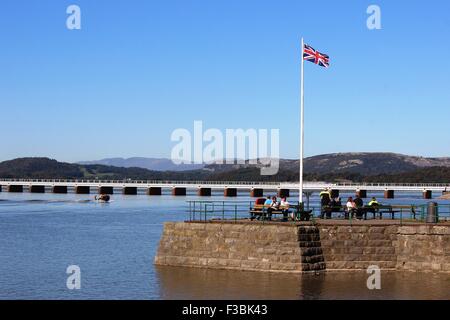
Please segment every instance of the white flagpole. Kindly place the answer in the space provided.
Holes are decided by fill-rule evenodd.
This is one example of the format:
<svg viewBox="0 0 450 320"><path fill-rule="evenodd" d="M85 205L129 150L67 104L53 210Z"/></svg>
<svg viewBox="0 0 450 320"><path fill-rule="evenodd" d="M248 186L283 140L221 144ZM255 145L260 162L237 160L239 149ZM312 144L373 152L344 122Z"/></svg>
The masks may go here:
<svg viewBox="0 0 450 320"><path fill-rule="evenodd" d="M304 61L303 57L304 51L304 40L302 37L301 42L301 84L300 103L301 107L300 114L300 153L299 164L300 168L299 175L299 202L303 204L303 169L304 147Z"/></svg>

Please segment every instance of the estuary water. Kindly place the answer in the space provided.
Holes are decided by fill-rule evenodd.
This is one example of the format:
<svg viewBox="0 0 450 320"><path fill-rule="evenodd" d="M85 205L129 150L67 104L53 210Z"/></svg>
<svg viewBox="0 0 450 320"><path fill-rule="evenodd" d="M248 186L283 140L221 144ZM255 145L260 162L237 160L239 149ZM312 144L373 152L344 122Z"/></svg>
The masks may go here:
<svg viewBox="0 0 450 320"><path fill-rule="evenodd" d="M296 276L283 274L244 272L154 266L153 261L165 221L182 221L188 217L186 200L206 200L192 194L185 197L135 195L127 196L116 194L112 196L113 202L104 204L93 201L94 195L10 193L0 191L0 299L384 299L450 299L450 275L387 272L382 274L382 290L367 290L366 283L368 275L362 272ZM81 271L81 289L69 290L66 285L68 275L65 270L71 265L78 265ZM398 194L396 199L382 202L401 203L424 203L418 195ZM209 200L227 200L219 194L213 195ZM312 198L311 205L317 205L318 199ZM235 200L252 200L246 197L239 197Z"/></svg>

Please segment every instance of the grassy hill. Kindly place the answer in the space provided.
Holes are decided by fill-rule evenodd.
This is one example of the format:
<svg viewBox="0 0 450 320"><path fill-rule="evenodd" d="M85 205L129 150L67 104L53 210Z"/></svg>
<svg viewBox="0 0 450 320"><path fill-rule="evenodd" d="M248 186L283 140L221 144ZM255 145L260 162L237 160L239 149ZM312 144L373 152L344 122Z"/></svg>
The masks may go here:
<svg viewBox="0 0 450 320"><path fill-rule="evenodd" d="M293 159L282 162L278 174L271 176L261 176L259 166L243 165L212 165L202 169L187 171L155 171L133 167L129 168L101 165L86 165L66 163L46 158L19 158L12 160L0 162L0 178L37 179L88 179L121 180L129 179L136 180L191 180L232 181L298 181L298 161L296 166L292 166ZM376 157L376 166L365 157L356 159L353 154L353 160L362 160L353 163L340 157L321 162L313 169L305 169L305 179L309 181L318 181L337 182L342 181L365 182L446 183L450 183L450 167L444 166L427 166L421 167L416 165L400 164L406 162L391 162L381 157ZM361 167L365 162L371 169L356 170L354 164ZM329 163L337 163L338 168L334 167ZM387 163L388 169L383 168L383 163ZM328 162L326 166L322 164Z"/></svg>

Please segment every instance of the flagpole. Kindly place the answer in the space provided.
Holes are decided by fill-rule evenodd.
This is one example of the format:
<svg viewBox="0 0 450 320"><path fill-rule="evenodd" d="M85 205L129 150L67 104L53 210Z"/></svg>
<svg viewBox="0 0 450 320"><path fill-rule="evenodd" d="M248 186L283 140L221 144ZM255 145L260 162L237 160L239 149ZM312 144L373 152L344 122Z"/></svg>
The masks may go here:
<svg viewBox="0 0 450 320"><path fill-rule="evenodd" d="M300 102L300 127L301 125L300 132L300 151L299 164L300 168L299 173L299 202L303 204L303 169L304 147L304 60L303 56L304 50L304 40L302 36L301 43L301 79Z"/></svg>

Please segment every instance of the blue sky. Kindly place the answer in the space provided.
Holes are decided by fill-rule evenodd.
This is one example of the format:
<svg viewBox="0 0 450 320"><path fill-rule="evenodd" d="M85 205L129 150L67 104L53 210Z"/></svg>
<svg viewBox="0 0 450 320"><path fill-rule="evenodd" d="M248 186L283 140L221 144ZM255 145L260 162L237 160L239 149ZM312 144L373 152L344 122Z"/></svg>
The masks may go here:
<svg viewBox="0 0 450 320"><path fill-rule="evenodd" d="M1 119L0 160L26 156L46 156L65 161L75 161L121 156L169 157L174 143L169 140L172 130L179 128L193 129L193 120L202 120L205 128L233 129L242 128L280 128L281 157L298 158L300 38L330 56L331 67L326 69L305 63L305 152L307 156L324 153L356 151L386 151L427 156L450 156L450 25L448 1L320 1L216 1L136 1L105 1L3 0L0 5L0 111ZM71 4L79 4L82 14L82 30L66 29L66 7ZM366 28L367 8L371 4L380 5L382 15L382 30L370 30Z"/></svg>

